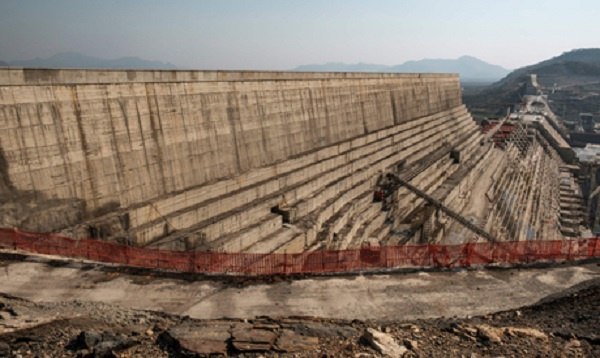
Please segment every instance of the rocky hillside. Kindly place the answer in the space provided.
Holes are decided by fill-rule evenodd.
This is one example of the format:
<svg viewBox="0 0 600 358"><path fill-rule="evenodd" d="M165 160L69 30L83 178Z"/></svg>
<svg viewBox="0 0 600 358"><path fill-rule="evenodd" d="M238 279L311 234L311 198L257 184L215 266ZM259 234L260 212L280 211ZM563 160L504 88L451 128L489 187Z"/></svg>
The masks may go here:
<svg viewBox="0 0 600 358"><path fill-rule="evenodd" d="M538 74L538 80L541 85L550 87L555 85L560 86L571 85L579 82L584 83L586 79L593 80L600 76L600 49L576 49L536 64L520 68L510 73L506 77L490 86L492 88L497 88L507 90L517 88L531 74Z"/></svg>
<svg viewBox="0 0 600 358"><path fill-rule="evenodd" d="M530 74L538 74L538 84L546 88L546 92L551 92L554 88L559 92L556 97L557 103L555 103L557 114L561 115L564 109L569 110L571 116L590 108L585 100L589 96L586 87L600 83L600 49L577 49L530 66L523 67L512 72L501 80L478 91L467 91L464 96L464 102L476 113L484 113L488 115L499 115L505 113L506 107L519 102L521 97L525 94L529 80ZM565 100L583 99L582 103L570 101L567 109L561 98ZM597 97L592 100L597 102Z"/></svg>

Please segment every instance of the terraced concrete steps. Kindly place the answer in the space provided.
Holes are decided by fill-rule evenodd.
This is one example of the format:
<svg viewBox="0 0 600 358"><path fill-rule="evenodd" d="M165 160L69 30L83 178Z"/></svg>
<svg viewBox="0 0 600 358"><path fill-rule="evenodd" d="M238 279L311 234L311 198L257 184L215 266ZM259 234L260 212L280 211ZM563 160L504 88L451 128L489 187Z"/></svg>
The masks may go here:
<svg viewBox="0 0 600 358"><path fill-rule="evenodd" d="M343 212L344 207L349 203L353 196L356 197L356 188L351 191L349 197L344 185L338 186L341 182L337 182L330 186L331 189L326 188L320 193L312 198L317 199L321 201L328 200L324 205L313 213L299 220L301 222L305 222L312 223L308 227L304 226L306 233L306 242L310 247L316 241L324 240L328 241L337 233L329 231L332 223L331 218L335 217L335 213ZM361 195L365 195L372 192L374 181L379 174L375 173L375 177L371 177L371 182L361 186L363 191ZM431 136L427 136L427 142L445 134L443 130ZM346 220L350 215L341 215L341 221ZM329 193L335 194L340 197L333 200ZM396 159L390 159L393 165L398 158L396 153ZM342 224L338 222L333 228L338 228ZM323 232L323 224L329 224ZM423 153L416 151L414 155L417 156ZM458 130L445 129L453 133ZM300 213L305 213L305 210L299 210ZM458 121L464 120L461 116ZM389 164L381 167L389 167ZM328 194L322 196L323 192ZM413 156L408 156L409 160ZM297 206L301 208L301 203ZM375 222L374 226L379 224ZM451 125L447 127L453 128Z"/></svg>
<svg viewBox="0 0 600 358"><path fill-rule="evenodd" d="M432 138L435 134L436 128L443 128L448 126L446 117L456 121L464 121L466 111L462 108L444 115L432 116L431 120L417 126L424 129L415 134L415 128L410 127L403 130L396 130L397 134L379 139L376 143L369 143L361 149L370 148L363 156L357 155L360 148L343 154L348 164L344 166L335 168L327 172L321 172L311 181L306 182L301 185L291 187L286 190L275 192L262 200L272 197L275 201L280 194L291 200L285 202L298 208L299 215L311 212L317 204L314 198L318 198L320 203L332 196L326 196L322 194L334 195L349 184L348 178L355 182L362 178L366 178L364 172L357 169L368 167L380 162L380 158L386 154L396 152L400 149L393 143L398 142L403 144L403 150L396 154L396 159L411 149L410 145L411 139ZM305 201L295 202L293 198L306 197L312 197L311 201ZM222 231L227 234L244 225L234 226L228 231ZM270 201L269 205L261 205L264 211L274 203ZM355 174L339 178L343 172ZM339 210L340 206L337 202L332 210ZM228 246L218 244L218 250ZM234 236L223 236L235 241ZM320 193L314 191L325 186ZM257 211L259 205L253 204ZM391 156L383 157L384 161ZM198 230L202 228L200 223ZM164 240L173 241L168 238ZM306 241L311 242L312 238ZM224 227L221 223L219 227ZM178 235L185 236L183 233Z"/></svg>
<svg viewBox="0 0 600 358"><path fill-rule="evenodd" d="M139 209L137 213L153 209L162 213L153 220L137 227L133 218L139 219L140 215L131 215L132 232L138 242L147 243L164 236L164 228L167 221L171 228L182 230L201 223L205 220L221 213L227 213L240 207L240 203L248 205L259 198L263 199L271 193L283 193L288 200L292 202L300 197L304 197L323 184L323 180L334 180L335 176L334 170L344 164L347 171L355 170L352 165L356 166L355 159L363 157L364 163L366 154L377 152L394 141L406 139L415 133L414 126L430 130L447 116L455 116L466 111L463 106L447 112L434 115L420 120L428 123L421 124L417 121L412 121L339 145L334 148L327 148L307 156L315 161L299 168L298 163L307 164L306 158L298 158L295 163L282 163L280 168L295 168L295 170L289 170L268 180L252 184L265 176L265 172L250 173L227 186L222 183L215 183L216 194L208 188L202 188L192 193L185 193L185 199L188 195L197 200L203 195L211 199L186 206L170 198L165 201L176 204L174 206L153 204L146 209ZM320 178L321 182L311 184L310 180L315 177ZM329 179L322 179L322 173L331 173ZM247 189L231 190L247 183ZM170 213L167 210L179 209Z"/></svg>
<svg viewBox="0 0 600 358"><path fill-rule="evenodd" d="M331 218L324 224L319 239L327 239L330 248L341 249L351 246L358 246L362 241L374 236L379 239L385 238L391 226L385 223L389 214L381 211L381 203L372 203L372 191L362 195L370 200L362 202L362 210L357 210L353 204L352 212L346 211ZM439 151L438 146L430 146L424 151L418 152L418 157L423 159L412 160L416 156L408 157L407 161L413 160L413 168L408 170L415 174L410 177L417 177L425 171L423 181L433 177L429 172L433 170L438 173L444 173L454 161L449 158L448 152L437 155L431 154ZM449 144L447 148L454 148L464 151L465 158L469 156L475 143L478 143L477 129L470 126L468 121L450 128L449 133L441 133ZM441 166L433 163L445 163ZM342 223L346 224L341 228L340 227ZM472 127L472 130L465 130ZM334 236L334 241L330 242Z"/></svg>

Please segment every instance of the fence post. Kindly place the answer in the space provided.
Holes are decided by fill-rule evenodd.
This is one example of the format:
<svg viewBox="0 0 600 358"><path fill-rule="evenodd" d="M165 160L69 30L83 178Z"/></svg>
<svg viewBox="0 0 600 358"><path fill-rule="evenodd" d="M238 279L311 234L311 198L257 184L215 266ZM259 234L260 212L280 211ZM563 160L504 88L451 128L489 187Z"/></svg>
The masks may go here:
<svg viewBox="0 0 600 358"><path fill-rule="evenodd" d="M431 247L431 244L429 243L427 243L427 265L428 267L432 267Z"/></svg>
<svg viewBox="0 0 600 358"><path fill-rule="evenodd" d="M462 267L470 267L471 265L472 251L473 253L474 244L470 242L465 245L464 250L465 257L463 263Z"/></svg>
<svg viewBox="0 0 600 358"><path fill-rule="evenodd" d="M189 271L193 273L197 272L196 271L196 264L195 266L196 258L196 250L194 247L194 249L189 256L190 258L190 267Z"/></svg>
<svg viewBox="0 0 600 358"><path fill-rule="evenodd" d="M17 232L16 228L13 228L12 236L13 246L13 247L16 252L17 248Z"/></svg>
<svg viewBox="0 0 600 358"><path fill-rule="evenodd" d="M156 264L156 268L159 268L160 266L160 246L161 245L157 246L157 255Z"/></svg>
<svg viewBox="0 0 600 358"><path fill-rule="evenodd" d="M429 265L429 267L437 267L437 265L435 262L435 260L433 251L433 247L429 242L427 245L428 249Z"/></svg>
<svg viewBox="0 0 600 358"><path fill-rule="evenodd" d="M125 264L128 265L129 265L129 255L130 257L129 249L130 247L128 243L125 247Z"/></svg>
<svg viewBox="0 0 600 358"><path fill-rule="evenodd" d="M389 268L388 251L389 246L383 246L381 251L382 251L381 253L383 257L384 265L385 268Z"/></svg>

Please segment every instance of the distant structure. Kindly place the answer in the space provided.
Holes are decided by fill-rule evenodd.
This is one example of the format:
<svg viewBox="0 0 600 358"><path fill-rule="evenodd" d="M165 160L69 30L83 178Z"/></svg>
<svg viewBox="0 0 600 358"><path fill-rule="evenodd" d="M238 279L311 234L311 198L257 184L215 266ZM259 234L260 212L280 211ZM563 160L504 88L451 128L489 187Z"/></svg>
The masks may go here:
<svg viewBox="0 0 600 358"><path fill-rule="evenodd" d="M581 113L579 117L580 122L583 129L586 133L596 133L595 123L593 114L589 113Z"/></svg>

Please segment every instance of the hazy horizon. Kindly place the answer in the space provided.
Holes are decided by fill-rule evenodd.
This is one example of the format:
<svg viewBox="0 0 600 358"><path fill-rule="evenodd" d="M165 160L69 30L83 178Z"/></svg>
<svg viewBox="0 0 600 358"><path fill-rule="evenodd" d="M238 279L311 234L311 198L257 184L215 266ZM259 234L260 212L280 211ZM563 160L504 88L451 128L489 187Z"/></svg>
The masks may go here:
<svg viewBox="0 0 600 358"><path fill-rule="evenodd" d="M180 67L202 69L232 69L287 70L302 65L334 62L397 65L411 60L432 59L453 59L466 55L509 69L514 69L544 60L575 48L599 47L597 16L600 12L600 3L592 1L549 1L545 2L521 1L486 2L471 0L458 2L436 1L380 1L333 0L325 2L310 0L299 1L253 0L189 1L179 0L166 3L158 0L132 1L22 0L4 0L0 5L0 60L9 61L45 58L61 52L77 52L85 55L109 59L132 56L170 63Z"/></svg>

